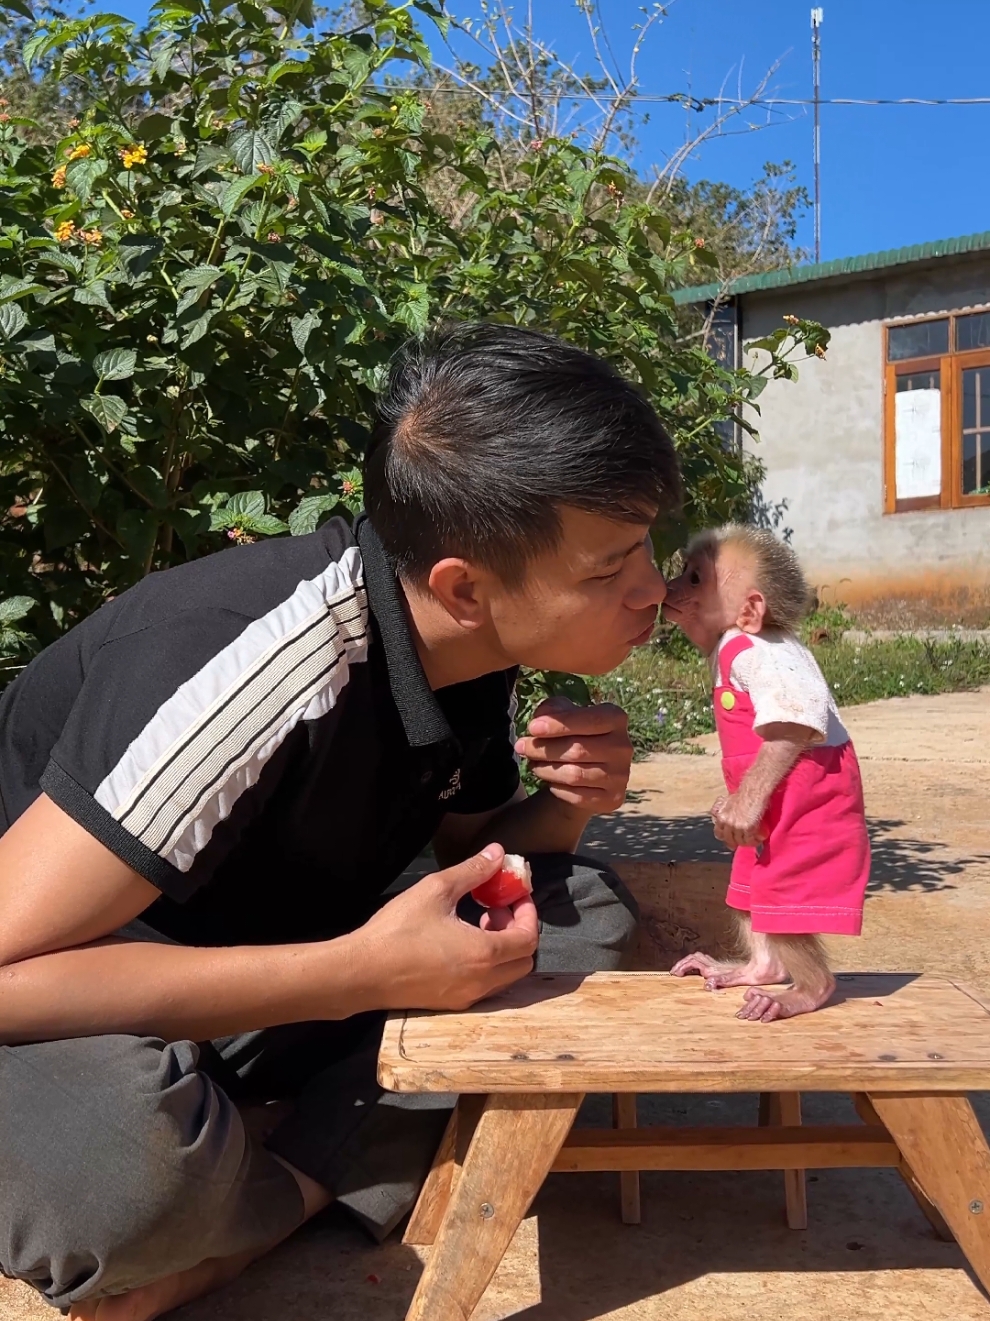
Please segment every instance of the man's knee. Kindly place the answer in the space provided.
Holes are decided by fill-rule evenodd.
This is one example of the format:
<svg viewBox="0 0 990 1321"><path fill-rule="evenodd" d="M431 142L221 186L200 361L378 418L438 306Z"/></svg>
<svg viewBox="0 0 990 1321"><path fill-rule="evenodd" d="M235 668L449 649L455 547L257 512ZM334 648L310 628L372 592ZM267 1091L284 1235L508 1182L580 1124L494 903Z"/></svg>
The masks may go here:
<svg viewBox="0 0 990 1321"><path fill-rule="evenodd" d="M226 1096L196 1069L197 1049L188 1041L171 1044L129 1036L107 1036L8 1048L0 1053L0 1249L9 1260L0 1261L6 1274L31 1282L49 1301L63 1307L80 1298L132 1288L226 1251L230 1214L224 1204L258 1159L247 1145L239 1115ZM293 1186L289 1173L261 1152Z"/></svg>
<svg viewBox="0 0 990 1321"><path fill-rule="evenodd" d="M539 971L582 971L613 970L621 966L623 953L631 942L637 926L638 912L635 900L618 876L606 865L587 857L562 854L532 856L534 895L540 919L540 942L536 965Z"/></svg>

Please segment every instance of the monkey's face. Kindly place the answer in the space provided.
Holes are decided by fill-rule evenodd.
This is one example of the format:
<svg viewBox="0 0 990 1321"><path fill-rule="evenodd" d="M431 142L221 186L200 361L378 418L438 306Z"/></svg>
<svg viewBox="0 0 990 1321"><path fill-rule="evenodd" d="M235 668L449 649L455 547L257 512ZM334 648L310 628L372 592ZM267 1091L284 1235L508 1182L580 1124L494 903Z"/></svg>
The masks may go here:
<svg viewBox="0 0 990 1321"><path fill-rule="evenodd" d="M669 583L662 611L664 617L677 625L694 645L707 655L712 654L724 632L738 624L753 583L755 571L751 556L741 547L730 542L717 548L715 555L706 549L689 556L681 575Z"/></svg>

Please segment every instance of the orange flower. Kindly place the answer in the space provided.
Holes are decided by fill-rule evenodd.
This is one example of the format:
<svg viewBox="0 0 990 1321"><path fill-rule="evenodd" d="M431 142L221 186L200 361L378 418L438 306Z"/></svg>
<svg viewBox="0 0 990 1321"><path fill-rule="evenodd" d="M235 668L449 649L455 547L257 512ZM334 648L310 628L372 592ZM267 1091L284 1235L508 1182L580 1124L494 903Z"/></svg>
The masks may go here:
<svg viewBox="0 0 990 1321"><path fill-rule="evenodd" d="M266 177L270 177L274 175L275 171L272 165L266 163L262 163L257 166L258 173Z"/></svg>
<svg viewBox="0 0 990 1321"><path fill-rule="evenodd" d="M94 246L100 246L103 240L103 234L99 229L95 229L85 230L80 232L80 236L87 245Z"/></svg>
<svg viewBox="0 0 990 1321"><path fill-rule="evenodd" d="M64 221L55 228L55 236L58 242L63 243L72 241L76 235L76 227L72 221Z"/></svg>
<svg viewBox="0 0 990 1321"><path fill-rule="evenodd" d="M121 210L121 214L123 218L128 220L134 218L134 211L126 208Z"/></svg>
<svg viewBox="0 0 990 1321"><path fill-rule="evenodd" d="M51 179L52 185L57 189L63 189L66 185L66 170L64 166L60 166L54 172Z"/></svg>
<svg viewBox="0 0 990 1321"><path fill-rule="evenodd" d="M121 155L122 161L125 169L130 170L136 165L145 164L148 158L147 148L142 144L135 144L130 147L122 150Z"/></svg>
<svg viewBox="0 0 990 1321"><path fill-rule="evenodd" d="M67 160L72 161L88 157L92 154L92 148L90 144L85 143L81 143L66 152Z"/></svg>

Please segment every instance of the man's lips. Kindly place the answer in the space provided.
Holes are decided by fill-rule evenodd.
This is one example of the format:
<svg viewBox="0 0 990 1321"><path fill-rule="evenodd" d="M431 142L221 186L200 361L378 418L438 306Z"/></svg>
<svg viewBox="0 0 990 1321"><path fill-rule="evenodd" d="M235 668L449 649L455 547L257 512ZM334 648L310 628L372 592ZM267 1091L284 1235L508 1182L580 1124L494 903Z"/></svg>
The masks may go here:
<svg viewBox="0 0 990 1321"><path fill-rule="evenodd" d="M647 627L630 642L630 646L638 646L643 645L650 640L657 622L656 617Z"/></svg>

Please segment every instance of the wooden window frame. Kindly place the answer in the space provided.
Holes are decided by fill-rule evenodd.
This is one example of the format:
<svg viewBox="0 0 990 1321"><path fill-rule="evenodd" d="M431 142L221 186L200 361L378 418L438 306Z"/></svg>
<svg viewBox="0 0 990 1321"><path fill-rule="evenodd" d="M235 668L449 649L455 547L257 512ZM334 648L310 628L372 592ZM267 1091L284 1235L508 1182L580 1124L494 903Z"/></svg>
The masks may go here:
<svg viewBox="0 0 990 1321"><path fill-rule="evenodd" d="M990 312L990 305L963 311L900 319L884 325L883 344L884 391L884 514L990 507L990 495L965 495L962 491L963 464L962 391L962 372L969 367L990 366L990 348L955 352L956 319L976 313ZM940 495L897 500L896 495L896 452L895 401L897 377L936 370L940 372L942 485ZM949 320L949 352L943 355L893 361L889 361L889 331L900 327L935 320Z"/></svg>

